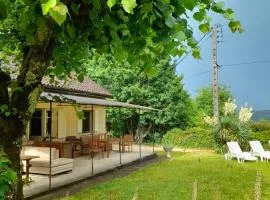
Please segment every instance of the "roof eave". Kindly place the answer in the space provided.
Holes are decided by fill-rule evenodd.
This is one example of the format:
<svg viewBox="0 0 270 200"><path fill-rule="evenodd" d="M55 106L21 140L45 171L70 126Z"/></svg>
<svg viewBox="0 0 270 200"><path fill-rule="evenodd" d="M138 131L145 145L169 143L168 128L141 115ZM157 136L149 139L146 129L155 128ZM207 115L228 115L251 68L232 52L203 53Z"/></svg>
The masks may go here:
<svg viewBox="0 0 270 200"><path fill-rule="evenodd" d="M73 89L69 89L55 86L45 85L44 86L44 91L48 92L52 92L64 94L70 94L80 96L88 97L105 98L110 98L113 96L109 93L110 94L104 94L91 92L87 92Z"/></svg>

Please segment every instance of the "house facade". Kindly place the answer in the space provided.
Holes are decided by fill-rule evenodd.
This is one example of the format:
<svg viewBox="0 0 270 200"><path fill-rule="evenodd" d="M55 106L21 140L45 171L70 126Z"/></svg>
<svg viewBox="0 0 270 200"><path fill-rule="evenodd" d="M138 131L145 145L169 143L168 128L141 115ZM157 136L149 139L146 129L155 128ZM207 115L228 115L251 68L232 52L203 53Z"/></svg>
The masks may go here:
<svg viewBox="0 0 270 200"><path fill-rule="evenodd" d="M47 102L40 100L37 105L31 121L30 121L26 132L28 140L38 141L49 136L50 130L52 138L63 139L68 136L75 136L79 137L81 134L90 133L93 131L100 133L106 133L106 113L105 106L101 105L96 105L82 104L72 105L72 103L54 102L51 104ZM50 85L49 79L43 79L44 93L47 93L61 95L72 95L77 97L92 98L103 100L112 96L107 90L88 78L85 78L83 82L80 82L74 79L71 79L67 81L56 81L58 82ZM83 111L84 119L79 119L77 115L77 110Z"/></svg>

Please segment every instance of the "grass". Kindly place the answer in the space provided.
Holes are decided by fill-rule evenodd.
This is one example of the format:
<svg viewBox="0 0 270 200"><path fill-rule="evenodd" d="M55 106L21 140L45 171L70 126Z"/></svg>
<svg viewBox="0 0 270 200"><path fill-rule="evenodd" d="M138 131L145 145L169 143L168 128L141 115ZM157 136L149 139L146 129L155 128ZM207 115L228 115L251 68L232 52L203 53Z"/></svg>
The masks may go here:
<svg viewBox="0 0 270 200"><path fill-rule="evenodd" d="M98 185L94 187L86 189L72 196L64 198L66 200L79 200L83 199L90 200L130 200L134 199L143 200L161 200L165 199L174 200L196 199L201 200L241 200L258 199L258 193L261 199L270 199L270 163L252 162L254 163L247 162L240 164L235 161L225 161L223 156L207 152L197 152L195 153L173 153L173 160L166 160L141 169L123 178L119 178L103 184Z"/></svg>

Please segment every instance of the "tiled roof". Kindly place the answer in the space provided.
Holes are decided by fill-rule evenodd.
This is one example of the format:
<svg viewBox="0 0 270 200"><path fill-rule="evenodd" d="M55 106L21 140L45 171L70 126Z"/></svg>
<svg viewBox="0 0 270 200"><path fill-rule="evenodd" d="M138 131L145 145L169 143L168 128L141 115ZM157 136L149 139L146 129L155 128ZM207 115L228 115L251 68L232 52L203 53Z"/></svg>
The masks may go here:
<svg viewBox="0 0 270 200"><path fill-rule="evenodd" d="M44 77L46 78L43 78L42 82L45 87L45 91L51 89L53 89L60 92L59 93L64 90L65 91L69 91L69 93L80 94L86 96L96 96L108 97L112 96L110 92L104 88L87 77L85 77L83 82L78 81L76 78L74 78L66 80L57 80L52 83L50 83L50 78L48 77Z"/></svg>

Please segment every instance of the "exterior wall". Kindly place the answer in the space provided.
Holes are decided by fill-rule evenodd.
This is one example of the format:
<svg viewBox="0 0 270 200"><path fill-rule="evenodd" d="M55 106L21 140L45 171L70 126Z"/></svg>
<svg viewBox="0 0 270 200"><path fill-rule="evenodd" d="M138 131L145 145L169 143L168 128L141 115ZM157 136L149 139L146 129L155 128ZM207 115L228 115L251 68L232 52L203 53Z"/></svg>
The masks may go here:
<svg viewBox="0 0 270 200"><path fill-rule="evenodd" d="M52 106L52 137L59 138L64 138L67 136L79 136L82 132L82 121L77 117L76 112L73 106L69 104L65 104L53 103ZM99 133L106 133L106 111L104 106L93 106L94 112L94 130ZM47 134L46 132L47 128L47 124L46 121L47 117L47 113L50 109L49 103L37 103L36 109L42 109L42 135L44 138ZM79 110L92 110L92 105L86 106L79 106ZM29 128L28 130L28 136L29 138Z"/></svg>

